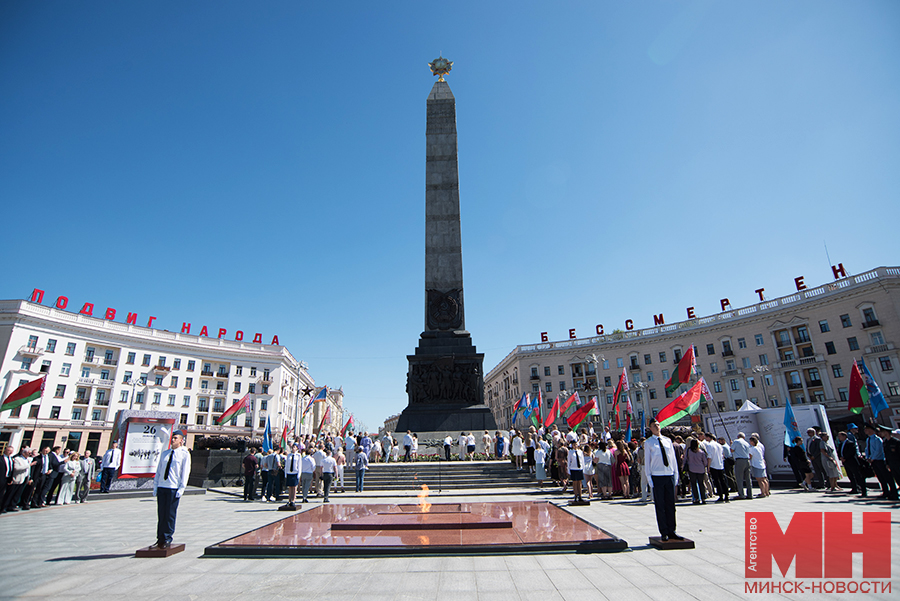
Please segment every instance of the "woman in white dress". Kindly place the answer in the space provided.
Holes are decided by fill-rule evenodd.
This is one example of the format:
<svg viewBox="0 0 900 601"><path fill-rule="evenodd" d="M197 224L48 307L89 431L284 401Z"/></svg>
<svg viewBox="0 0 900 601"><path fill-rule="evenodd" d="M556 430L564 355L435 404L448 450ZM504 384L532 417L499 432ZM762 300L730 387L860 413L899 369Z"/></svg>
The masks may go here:
<svg viewBox="0 0 900 601"><path fill-rule="evenodd" d="M756 478L761 492L757 497L766 497L770 495L769 486L764 455L765 449L755 433L750 438L750 442L751 446L749 450L750 460L751 475Z"/></svg>
<svg viewBox="0 0 900 601"><path fill-rule="evenodd" d="M418 448L418 438L416 433L413 433L412 440L411 457L414 462L417 458Z"/></svg>
<svg viewBox="0 0 900 601"><path fill-rule="evenodd" d="M69 457L65 464L59 492L59 504L63 505L72 503L75 487L75 483L81 471L81 465L78 453L72 453Z"/></svg>
<svg viewBox="0 0 900 601"><path fill-rule="evenodd" d="M547 478L545 466L546 453L542 447L537 447L534 454L535 462L535 475L540 487L543 487L543 481Z"/></svg>
<svg viewBox="0 0 900 601"><path fill-rule="evenodd" d="M512 439L512 454L514 457L516 466L519 471L523 470L523 466L525 451L524 441L521 435L518 431L515 431L515 435Z"/></svg>

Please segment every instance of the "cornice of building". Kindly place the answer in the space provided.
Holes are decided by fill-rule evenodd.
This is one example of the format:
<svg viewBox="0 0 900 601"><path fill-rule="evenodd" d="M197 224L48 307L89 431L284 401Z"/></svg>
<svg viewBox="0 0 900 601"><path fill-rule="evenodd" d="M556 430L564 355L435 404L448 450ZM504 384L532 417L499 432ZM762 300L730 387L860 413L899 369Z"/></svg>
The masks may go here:
<svg viewBox="0 0 900 601"><path fill-rule="evenodd" d="M485 385L505 371L517 366L518 361L533 357L544 357L585 353L602 347L604 352L652 343L723 330L760 321L770 320L781 315L812 309L842 299L867 293L873 286L890 287L900 287L900 267L886 267L882 266L859 274L774 299L704 317L642 329L584 338L517 346L484 377Z"/></svg>

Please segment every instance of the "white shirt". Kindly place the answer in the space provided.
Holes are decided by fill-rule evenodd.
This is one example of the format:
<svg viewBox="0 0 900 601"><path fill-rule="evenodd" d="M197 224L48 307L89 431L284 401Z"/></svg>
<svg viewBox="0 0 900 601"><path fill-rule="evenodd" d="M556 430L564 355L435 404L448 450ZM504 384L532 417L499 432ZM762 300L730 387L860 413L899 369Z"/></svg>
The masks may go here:
<svg viewBox="0 0 900 601"><path fill-rule="evenodd" d="M291 453L287 455L285 467L285 474L288 475L288 474L293 475L299 474L301 466L302 460L302 455L299 453Z"/></svg>
<svg viewBox="0 0 900 601"><path fill-rule="evenodd" d="M335 473L336 463L335 459L332 457L326 456L323 463L323 473Z"/></svg>
<svg viewBox="0 0 900 601"><path fill-rule="evenodd" d="M761 442L755 446L751 445L749 453L750 465L755 468L761 469L765 469L766 467L764 456L765 449Z"/></svg>
<svg viewBox="0 0 900 601"><path fill-rule="evenodd" d="M534 458L536 464L543 464L546 458L546 454L544 450L540 448L535 450Z"/></svg>
<svg viewBox="0 0 900 601"><path fill-rule="evenodd" d="M574 470L584 470L585 463L583 454L580 449L568 449L568 467L570 474Z"/></svg>
<svg viewBox="0 0 900 601"><path fill-rule="evenodd" d="M321 449L317 449L313 455L313 457L316 467L321 467L324 465L325 453Z"/></svg>
<svg viewBox="0 0 900 601"><path fill-rule="evenodd" d="M724 470L724 460L723 447L716 441L709 441L706 445L707 454L709 458L709 466L711 469Z"/></svg>
<svg viewBox="0 0 900 601"><path fill-rule="evenodd" d="M460 447L464 447L466 446L468 441L468 437L465 435L460 435L458 438L457 443Z"/></svg>
<svg viewBox="0 0 900 601"><path fill-rule="evenodd" d="M111 468L118 469L121 464L121 450L117 448L107 450L102 459L101 468Z"/></svg>
<svg viewBox="0 0 900 601"><path fill-rule="evenodd" d="M176 449L167 449L161 454L154 479L153 486L153 495L156 496L158 488L176 489L176 498L180 498L186 488L191 469L191 456L186 447L182 446ZM172 459L168 477L164 478L170 455Z"/></svg>
<svg viewBox="0 0 900 601"><path fill-rule="evenodd" d="M737 459L741 458L744 459L749 459L749 450L751 445L743 438L739 438L731 442L731 447L734 458Z"/></svg>
<svg viewBox="0 0 900 601"><path fill-rule="evenodd" d="M570 431L566 433L566 441L569 442L576 442L577 440L577 435L572 431Z"/></svg>
<svg viewBox="0 0 900 601"><path fill-rule="evenodd" d="M411 434L407 433L408 434L404 435L403 442L403 446L406 447L412 447L412 438Z"/></svg>
<svg viewBox="0 0 900 601"><path fill-rule="evenodd" d="M314 458L310 455L304 455L301 462L301 472L304 474L313 474L315 470L316 466Z"/></svg>
<svg viewBox="0 0 900 601"><path fill-rule="evenodd" d="M355 450L355 441L353 437L352 436L348 436L345 440L345 448L348 452L351 451Z"/></svg>
<svg viewBox="0 0 900 601"><path fill-rule="evenodd" d="M644 461L645 473L651 476L667 476L674 475L674 481L677 486L679 480L677 466L677 462L673 445L670 439L664 436L660 437L653 435L644 442ZM668 460L668 465L664 464L660 440L665 449ZM648 478L648 482L652 489L653 485L652 478Z"/></svg>
<svg viewBox="0 0 900 601"><path fill-rule="evenodd" d="M612 465L612 456L611 452L607 449L598 449L593 452L593 456L595 463L605 465Z"/></svg>
<svg viewBox="0 0 900 601"><path fill-rule="evenodd" d="M449 434L444 440L444 445L447 446L452 446L453 440L451 436Z"/></svg>
<svg viewBox="0 0 900 601"><path fill-rule="evenodd" d="M467 437L467 445L470 446L475 446L476 442L474 435L470 434Z"/></svg>

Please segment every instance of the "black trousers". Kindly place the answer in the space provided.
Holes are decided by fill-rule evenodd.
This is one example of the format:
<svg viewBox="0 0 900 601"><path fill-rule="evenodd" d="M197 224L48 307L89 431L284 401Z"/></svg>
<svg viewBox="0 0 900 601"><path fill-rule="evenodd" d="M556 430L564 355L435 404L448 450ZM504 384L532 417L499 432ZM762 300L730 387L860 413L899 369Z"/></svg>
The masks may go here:
<svg viewBox="0 0 900 601"><path fill-rule="evenodd" d="M811 459L811 465L814 474L813 483L815 488L824 488L826 483L829 479L825 476L825 472L822 463L821 457Z"/></svg>
<svg viewBox="0 0 900 601"><path fill-rule="evenodd" d="M673 476L651 476L653 483L653 497L656 513L658 528L661 536L671 536L675 534L676 526L675 501L675 485Z"/></svg>
<svg viewBox="0 0 900 601"><path fill-rule="evenodd" d="M445 444L444 447L445 457L446 461L450 461L451 459L451 446Z"/></svg>
<svg viewBox="0 0 900 601"><path fill-rule="evenodd" d="M45 504L49 504L55 493L58 499L58 496L62 478L62 474L58 472L54 473L51 472L45 484L47 491L45 495Z"/></svg>
<svg viewBox="0 0 900 601"><path fill-rule="evenodd" d="M862 473L858 461L845 461L843 464L849 478L851 482L851 486L858 491L861 496L867 496L867 492L866 481Z"/></svg>
<svg viewBox="0 0 900 601"><path fill-rule="evenodd" d="M101 484L100 491L104 493L108 493L116 471L116 468L110 468L102 468Z"/></svg>
<svg viewBox="0 0 900 601"><path fill-rule="evenodd" d="M721 469L709 468L710 473L715 487L717 496L720 498L729 499L729 491L725 475L725 470Z"/></svg>
<svg viewBox="0 0 900 601"><path fill-rule="evenodd" d="M172 543L175 527L178 505L180 500L176 495L177 489L164 488L160 487L157 491L158 517L157 534L157 543Z"/></svg>
<svg viewBox="0 0 900 601"><path fill-rule="evenodd" d="M244 481L244 485L243 496L244 500L255 500L255 473L247 474L245 472Z"/></svg>
<svg viewBox="0 0 900 601"><path fill-rule="evenodd" d="M885 460L872 460L871 463L873 470L881 486L883 494L887 497L896 498L898 494L897 488L891 475L887 468Z"/></svg>

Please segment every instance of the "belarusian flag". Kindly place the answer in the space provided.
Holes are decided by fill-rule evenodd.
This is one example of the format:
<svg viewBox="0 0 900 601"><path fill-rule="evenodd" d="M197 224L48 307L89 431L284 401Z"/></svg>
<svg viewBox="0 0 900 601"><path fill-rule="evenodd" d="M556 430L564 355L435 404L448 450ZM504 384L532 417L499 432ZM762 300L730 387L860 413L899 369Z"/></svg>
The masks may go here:
<svg viewBox="0 0 900 601"><path fill-rule="evenodd" d="M353 415L351 414L347 422L340 432L340 436L344 436L347 429L352 423L353 425Z"/></svg>
<svg viewBox="0 0 900 601"><path fill-rule="evenodd" d="M0 412L14 409L32 401L41 398L44 388L46 377L42 376L37 379L21 385L8 395L0 407Z"/></svg>
<svg viewBox="0 0 900 601"><path fill-rule="evenodd" d="M227 421L237 417L242 414L247 412L249 408L249 392L246 395L230 407L216 420L216 424L220 425Z"/></svg>
<svg viewBox="0 0 900 601"><path fill-rule="evenodd" d="M616 418L616 430L618 430L620 425L619 412L619 407L620 397L622 393L628 394L629 386L627 377L627 373L624 367L615 390L613 404L614 402L613 408Z"/></svg>
<svg viewBox="0 0 900 601"><path fill-rule="evenodd" d="M688 350L680 360L677 368L665 385L665 389L667 393L671 393L683 384L688 384L690 380L691 375L695 373L696 369L696 365L694 351L694 346L690 345Z"/></svg>
<svg viewBox="0 0 900 601"><path fill-rule="evenodd" d="M854 360L851 372L849 393L848 410L856 414L861 413L865 404L869 399L868 391L866 387L861 373L856 360Z"/></svg>
<svg viewBox="0 0 900 601"><path fill-rule="evenodd" d="M330 416L330 407L327 407L319 426L318 430L320 433L322 429L325 424L328 420Z"/></svg>
<svg viewBox="0 0 900 601"><path fill-rule="evenodd" d="M659 423L660 428L664 427L677 421L682 418L696 413L700 407L700 403L704 398L703 388L706 386L705 381L702 379L689 389L689 390L675 398L672 403L660 410L656 417Z"/></svg>
<svg viewBox="0 0 900 601"><path fill-rule="evenodd" d="M576 404L576 408L580 402L580 398L577 391L568 398L564 404L560 407L559 412L561 416L564 416L566 412L572 405L574 403Z"/></svg>
<svg viewBox="0 0 900 601"><path fill-rule="evenodd" d="M543 419L541 414L542 410L542 402L543 404L542 395L539 388L537 397L532 399L532 410L531 419L535 427L538 428L540 425Z"/></svg>
<svg viewBox="0 0 900 601"><path fill-rule="evenodd" d="M288 450L288 426L285 422L281 438L281 446L283 450Z"/></svg>
<svg viewBox="0 0 900 601"><path fill-rule="evenodd" d="M559 411L559 395L557 395L551 408L549 412L544 421L544 428L549 427L555 420Z"/></svg>
<svg viewBox="0 0 900 601"><path fill-rule="evenodd" d="M567 423L572 430L577 429L581 424L584 421L591 415L596 414L596 397L593 397L586 403L575 411L572 415L567 418Z"/></svg>

